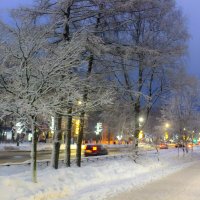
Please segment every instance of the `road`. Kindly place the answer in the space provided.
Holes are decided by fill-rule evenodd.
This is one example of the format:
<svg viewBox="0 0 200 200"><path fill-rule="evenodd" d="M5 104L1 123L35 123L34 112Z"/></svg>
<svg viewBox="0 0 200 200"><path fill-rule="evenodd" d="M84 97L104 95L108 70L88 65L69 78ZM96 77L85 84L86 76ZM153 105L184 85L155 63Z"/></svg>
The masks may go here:
<svg viewBox="0 0 200 200"><path fill-rule="evenodd" d="M199 200L200 198L200 161L198 163L194 164L191 166L166 177L156 181L148 184L141 188L122 193L118 195L113 197L109 197L109 198L105 200L161 200Z"/></svg>
<svg viewBox="0 0 200 200"><path fill-rule="evenodd" d="M7 163L19 162L23 162L29 160L30 160L30 151L1 151L0 154L0 164ZM51 151L40 151L39 153L38 151L37 157L38 155L38 160L49 159L50 159L51 153ZM62 152L61 155L62 157Z"/></svg>
<svg viewBox="0 0 200 200"><path fill-rule="evenodd" d="M23 162L29 160L30 160L30 151L0 151L0 164L9 163ZM51 159L51 151L38 151L37 156L37 160L40 160ZM108 149L109 153L109 155L111 155L119 153L128 148L111 148L113 149ZM64 159L64 150L61 150L60 153L60 159ZM71 152L71 157L74 158L76 153L74 148Z"/></svg>

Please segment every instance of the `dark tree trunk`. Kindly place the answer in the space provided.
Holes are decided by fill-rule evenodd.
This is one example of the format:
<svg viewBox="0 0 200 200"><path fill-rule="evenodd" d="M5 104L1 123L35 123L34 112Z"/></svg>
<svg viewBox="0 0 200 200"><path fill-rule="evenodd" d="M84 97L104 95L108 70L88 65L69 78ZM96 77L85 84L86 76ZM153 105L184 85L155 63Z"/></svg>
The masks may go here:
<svg viewBox="0 0 200 200"><path fill-rule="evenodd" d="M36 117L34 116L32 116L32 145L31 160L32 176L32 180L35 184L37 181L37 142L38 138L36 124Z"/></svg>
<svg viewBox="0 0 200 200"><path fill-rule="evenodd" d="M82 166L81 165L81 149L83 137L84 131L84 122L85 112L84 110L86 106L88 96L88 92L87 85L84 90L83 101L83 110L81 111L80 118L80 127L78 137L77 147L76 158L76 162L78 167ZM87 73L87 77L89 77L92 71L93 61L93 56L92 54L89 58L88 69Z"/></svg>
<svg viewBox="0 0 200 200"><path fill-rule="evenodd" d="M70 167L71 163L71 150L70 148L71 144L71 140L72 124L72 106L70 103L68 111L67 126L67 133L65 139L66 137L65 146L65 163L67 167Z"/></svg>
<svg viewBox="0 0 200 200"><path fill-rule="evenodd" d="M81 111L80 118L80 126L78 138L77 147L76 162L79 167L81 166L81 149L83 137L84 131L84 127L85 109L88 97L88 92L87 85L84 90L83 99L83 110ZM93 64L94 58L95 57L91 54L89 58L87 74L87 77L89 77L92 71ZM99 8L100 10L100 11L97 18L95 29L98 30L99 26L101 22L102 17L101 15L101 11L103 8L103 4L101 4Z"/></svg>
<svg viewBox="0 0 200 200"><path fill-rule="evenodd" d="M67 127L67 131L65 137L65 156L64 161L67 167L70 167L71 163L71 151L70 147L71 145L71 141L72 123L72 105L70 101L68 111ZM70 30L69 21L71 10L71 6L73 5L73 1L71 1L71 3L68 7L66 11L67 12L64 12L65 17L64 28L63 37L65 41L70 41ZM72 72L69 73L72 75Z"/></svg>
<svg viewBox="0 0 200 200"><path fill-rule="evenodd" d="M81 152L82 148L80 147L82 147L82 143L84 130L84 119L85 113L83 110L80 115L80 126L78 138L77 144L76 159L76 163L78 167L81 167Z"/></svg>
<svg viewBox="0 0 200 200"><path fill-rule="evenodd" d="M138 101L135 105L134 109L135 113L135 129L134 133L135 143L135 147L137 150L138 146L138 142L140 141L138 141L140 130L139 118L140 112L140 105Z"/></svg>
<svg viewBox="0 0 200 200"><path fill-rule="evenodd" d="M111 136L111 131L109 127L108 128L108 144L110 144Z"/></svg>
<svg viewBox="0 0 200 200"><path fill-rule="evenodd" d="M58 169L59 157L60 147L60 143L62 139L62 135L61 128L62 117L61 115L57 113L55 116L55 127L54 136L53 145L52 160L52 167L56 169Z"/></svg>
<svg viewBox="0 0 200 200"><path fill-rule="evenodd" d="M136 102L134 106L135 120L135 130L134 134L135 142L135 146L136 150L138 148L138 144L139 140L138 140L141 126L140 128L140 126L139 119L141 110L141 106L140 102L141 94L143 83L143 71L142 62L142 58L139 54L139 62L138 79L138 98L137 96Z"/></svg>

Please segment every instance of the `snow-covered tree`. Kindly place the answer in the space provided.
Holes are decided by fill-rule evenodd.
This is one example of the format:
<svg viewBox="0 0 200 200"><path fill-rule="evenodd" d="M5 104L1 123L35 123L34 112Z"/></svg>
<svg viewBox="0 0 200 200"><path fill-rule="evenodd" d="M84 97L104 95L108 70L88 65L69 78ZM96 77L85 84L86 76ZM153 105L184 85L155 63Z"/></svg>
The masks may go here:
<svg viewBox="0 0 200 200"><path fill-rule="evenodd" d="M63 113L67 103L73 99L73 101L77 100L81 97L74 84L79 80L76 76L70 77L70 72L82 62L80 54L84 51L86 36L80 32L74 35L70 42L64 42L56 48L57 47L51 48L50 42L51 38L49 36L52 31L52 27L36 24L31 20L15 16L15 25L10 26L1 22L1 58L0 81L1 98L0 103L2 117L8 115L12 114L24 119L32 125L33 140L31 157L32 163L33 181L36 182L36 172L37 132L37 117L41 115L47 116L56 113ZM55 129L56 137L54 142L57 146L58 132L59 130ZM73 92L73 97L68 94Z"/></svg>
<svg viewBox="0 0 200 200"><path fill-rule="evenodd" d="M82 59L87 60L88 64L83 67L83 71L86 72L81 74L82 77L85 76L85 84L83 84L81 101L83 102L81 107L80 118L80 131L78 135L77 154L77 165L80 166L81 152L81 147L83 135L84 120L85 112L92 107L102 104L102 98L111 99L107 97L107 92L103 93L102 87L100 86L96 87L96 84L91 85L93 76L97 80L92 74L95 57L100 51L104 51L105 46L102 41L95 36L99 36L101 35L95 32L102 32L102 22L101 18L102 14L101 12L105 12L102 7L105 2L97 1L72 1L67 0L63 1L57 1L53 3L50 1L41 1L36 4L36 9L30 9L26 10L28 14L32 15L33 18L37 20L42 17L48 15L50 19L48 22L51 24L55 24L54 28L54 43L59 44L62 40L70 41L75 31L80 30L83 28L88 30L88 40L86 45L88 49ZM66 139L66 154L65 158L67 166L70 166L70 143L71 127L73 111L73 107L76 102L69 102L68 111L68 125ZM102 96L96 96L92 94L95 92ZM73 74L77 72L72 72Z"/></svg>
<svg viewBox="0 0 200 200"><path fill-rule="evenodd" d="M168 122L169 122L172 130L177 134L179 143L181 141L182 141L186 143L186 145L189 138L189 135L187 135L198 127L199 122L197 119L198 113L199 99L199 82L196 78L192 76L187 74L185 70L182 67L181 69L176 71L176 72L171 78L171 85L172 89L170 93L164 102L161 112L162 114L161 120L161 124Z"/></svg>
<svg viewBox="0 0 200 200"><path fill-rule="evenodd" d="M167 82L166 72L168 68L175 68L177 61L184 53L186 48L187 32L184 23L184 19L181 13L177 8L173 0L167 1L141 1L134 4L134 11L127 10L125 18L129 18L129 22L123 25L118 31L113 40L118 42L119 50L120 53L120 47L126 47L126 51L122 49L121 54L114 54L119 56L117 57L113 57L113 63L110 64L111 71L114 72L113 77L116 81L121 93L121 100L129 104L133 111L133 117L135 129L135 138L136 142L135 145L137 146L137 140L140 129L139 119L142 114L146 120L152 107L163 93L166 90ZM118 18L114 20L119 23L123 18ZM128 52L125 57L122 52Z"/></svg>
<svg viewBox="0 0 200 200"><path fill-rule="evenodd" d="M42 98L32 98L43 100L42 108L37 110L42 111L46 110L55 116L56 122L54 140L53 165L56 169L58 165L59 152L61 133L61 123L62 115L66 115L68 119L66 135L66 165L70 167L70 141L72 122L72 116L79 115L81 123L77 151L77 165L80 166L81 156L81 146L83 135L84 122L86 113L92 110L99 109L105 109L104 105L109 104L115 95L115 104L112 108L119 109L123 109L122 116L128 113L129 116L122 120L122 125L128 122L132 128L134 124L135 134L135 147L138 143L138 134L141 127L138 120L141 115L145 115L146 120L152 107L159 98L165 89L166 75L166 70L171 67L176 67L174 64L180 56L182 56L185 50L185 42L187 38L187 33L183 21L182 13L176 8L174 0L126 0L108 0L104 1L100 0L64 0L60 1L48 0L41 0L36 2L33 8L29 9L24 8L19 12L15 12L22 22L26 22L26 26L22 29L23 23L18 23L14 31L18 30L17 34L12 35L13 40L18 41L14 48L18 47L17 51L22 52L20 56L25 60L23 65L28 66L31 70L27 73L32 73L32 66L35 70L39 67L43 67L47 71L54 67L62 67L62 70L53 70L50 76L45 77L42 72L41 77L54 79L53 83L48 80L46 84L50 87ZM18 55L11 47L8 52L15 53L14 62L19 62ZM27 47L35 46L28 54L31 59L26 59ZM76 106L78 101L82 101L82 106ZM32 85L27 78L25 84ZM43 86L40 81L36 82L38 85ZM80 65L80 61L84 61L84 64ZM79 41L80 34L83 39ZM26 19L31 19L27 24ZM9 28L9 34L13 33ZM82 50L83 45L86 48ZM1 47L4 48L3 42ZM56 75L52 75L55 71ZM28 30L34 27L33 30ZM60 84L58 88L58 81Z"/></svg>

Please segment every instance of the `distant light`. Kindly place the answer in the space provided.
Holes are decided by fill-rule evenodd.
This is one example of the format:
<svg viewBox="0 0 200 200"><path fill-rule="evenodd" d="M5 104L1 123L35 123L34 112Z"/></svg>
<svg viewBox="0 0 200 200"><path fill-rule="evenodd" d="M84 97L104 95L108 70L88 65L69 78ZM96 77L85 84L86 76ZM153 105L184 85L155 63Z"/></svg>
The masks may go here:
<svg viewBox="0 0 200 200"><path fill-rule="evenodd" d="M144 122L144 118L143 117L139 117L139 122Z"/></svg>
<svg viewBox="0 0 200 200"><path fill-rule="evenodd" d="M122 135L117 135L119 136L116 136L118 140L121 140L122 139Z"/></svg>
<svg viewBox="0 0 200 200"><path fill-rule="evenodd" d="M80 119L75 119L75 134L78 135L79 134L80 126Z"/></svg>
<svg viewBox="0 0 200 200"><path fill-rule="evenodd" d="M29 133L28 136L28 141L31 141L32 139L32 133Z"/></svg>
<svg viewBox="0 0 200 200"><path fill-rule="evenodd" d="M170 126L169 122L168 124L167 122L165 125L166 128L169 128Z"/></svg>
<svg viewBox="0 0 200 200"><path fill-rule="evenodd" d="M140 131L139 134L138 139L142 139L144 136L143 131Z"/></svg>
<svg viewBox="0 0 200 200"><path fill-rule="evenodd" d="M21 122L17 122L19 123L16 123L15 127L16 125L16 133L21 134L23 130L23 124Z"/></svg>
<svg viewBox="0 0 200 200"><path fill-rule="evenodd" d="M195 143L197 143L197 139L195 137L193 140L193 143L197 144Z"/></svg>
<svg viewBox="0 0 200 200"><path fill-rule="evenodd" d="M82 105L82 101L78 101L78 105Z"/></svg>
<svg viewBox="0 0 200 200"><path fill-rule="evenodd" d="M99 121L95 127L96 128L95 131L96 135L99 135L102 131L103 129L101 121L100 123Z"/></svg>
<svg viewBox="0 0 200 200"><path fill-rule="evenodd" d="M50 127L51 133L54 133L55 127L55 119L52 115L51 117L51 123Z"/></svg>
<svg viewBox="0 0 200 200"><path fill-rule="evenodd" d="M168 132L165 132L165 140L168 140L169 136Z"/></svg>

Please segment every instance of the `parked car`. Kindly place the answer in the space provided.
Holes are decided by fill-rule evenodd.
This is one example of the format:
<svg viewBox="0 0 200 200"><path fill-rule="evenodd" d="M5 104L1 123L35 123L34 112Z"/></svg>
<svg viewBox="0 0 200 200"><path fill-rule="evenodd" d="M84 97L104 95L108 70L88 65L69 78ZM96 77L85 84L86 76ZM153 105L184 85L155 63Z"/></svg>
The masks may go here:
<svg viewBox="0 0 200 200"><path fill-rule="evenodd" d="M175 144L175 148L178 148L185 147L185 145L180 143L176 143L178 144Z"/></svg>
<svg viewBox="0 0 200 200"><path fill-rule="evenodd" d="M108 154L108 150L102 145L98 144L87 144L85 147L84 155L87 157L88 156L93 156L106 155Z"/></svg>
<svg viewBox="0 0 200 200"><path fill-rule="evenodd" d="M161 143L159 146L160 149L168 149L168 145L165 143Z"/></svg>

